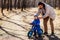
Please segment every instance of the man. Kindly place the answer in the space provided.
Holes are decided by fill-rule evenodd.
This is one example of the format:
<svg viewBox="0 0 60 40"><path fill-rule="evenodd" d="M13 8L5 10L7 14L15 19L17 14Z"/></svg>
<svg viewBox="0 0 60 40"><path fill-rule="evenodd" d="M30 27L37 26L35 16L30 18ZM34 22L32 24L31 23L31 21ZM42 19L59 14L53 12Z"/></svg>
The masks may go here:
<svg viewBox="0 0 60 40"><path fill-rule="evenodd" d="M38 4L38 9L39 7L37 14L36 15L40 16L38 15L42 14L42 17L39 18L43 18L44 31L44 34L48 34L47 25L48 20L50 19L51 31L52 36L54 33L54 26L53 22L55 18L56 15L54 9L50 6L44 3L40 2Z"/></svg>

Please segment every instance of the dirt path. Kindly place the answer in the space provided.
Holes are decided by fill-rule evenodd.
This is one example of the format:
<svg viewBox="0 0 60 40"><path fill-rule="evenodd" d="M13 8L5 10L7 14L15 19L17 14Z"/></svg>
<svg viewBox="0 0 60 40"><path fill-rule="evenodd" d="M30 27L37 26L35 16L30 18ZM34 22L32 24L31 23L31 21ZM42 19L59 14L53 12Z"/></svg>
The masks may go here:
<svg viewBox="0 0 60 40"><path fill-rule="evenodd" d="M32 27L28 24L22 21L25 20L29 22L31 22L33 19L33 15L34 13L31 8L29 11L22 12L12 11L9 13L8 18L4 17L3 20L4 21L0 21L1 22L3 23L0 25L11 34L15 35L17 37L12 37L12 36L7 34L1 30L0 33L0 40L29 40L27 37L27 33L29 29L30 28ZM46 35L43 39L46 40L60 40L60 16L57 16L55 22L54 20L55 28L55 35L53 36L50 35L51 31L50 33L50 25L48 28L49 32L48 30L49 34L48 38ZM43 30L42 20L41 21L41 26ZM34 10L35 10L35 9L34 8ZM48 24L49 26L49 23ZM31 38L31 40L32 40L32 39Z"/></svg>

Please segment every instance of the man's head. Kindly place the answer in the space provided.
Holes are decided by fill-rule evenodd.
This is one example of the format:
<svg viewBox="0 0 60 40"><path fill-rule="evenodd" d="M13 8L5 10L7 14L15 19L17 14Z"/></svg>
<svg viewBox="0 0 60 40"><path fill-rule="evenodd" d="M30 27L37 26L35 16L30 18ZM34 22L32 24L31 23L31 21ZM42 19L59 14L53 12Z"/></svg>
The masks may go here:
<svg viewBox="0 0 60 40"><path fill-rule="evenodd" d="M45 8L45 4L41 2L38 3L38 8L40 9Z"/></svg>

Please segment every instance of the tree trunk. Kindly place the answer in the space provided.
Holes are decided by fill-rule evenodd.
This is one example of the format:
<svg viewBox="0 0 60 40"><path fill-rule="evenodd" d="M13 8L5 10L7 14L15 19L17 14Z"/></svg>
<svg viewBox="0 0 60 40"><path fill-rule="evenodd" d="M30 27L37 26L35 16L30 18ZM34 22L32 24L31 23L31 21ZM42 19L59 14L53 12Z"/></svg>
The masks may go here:
<svg viewBox="0 0 60 40"><path fill-rule="evenodd" d="M17 6L19 10L20 8L20 0L18 0Z"/></svg>
<svg viewBox="0 0 60 40"><path fill-rule="evenodd" d="M23 9L26 9L26 0L22 0L21 11L23 11Z"/></svg>
<svg viewBox="0 0 60 40"><path fill-rule="evenodd" d="M12 0L8 1L10 2L10 10L12 10Z"/></svg>
<svg viewBox="0 0 60 40"><path fill-rule="evenodd" d="M59 10L60 8L60 0L59 1Z"/></svg>
<svg viewBox="0 0 60 40"><path fill-rule="evenodd" d="M9 9L9 0L7 0L7 12Z"/></svg>
<svg viewBox="0 0 60 40"><path fill-rule="evenodd" d="M3 0L1 0L1 13L3 13Z"/></svg>
<svg viewBox="0 0 60 40"><path fill-rule="evenodd" d="M36 3L35 5L36 0L34 0L33 3L33 7L35 7Z"/></svg>
<svg viewBox="0 0 60 40"><path fill-rule="evenodd" d="M43 1L46 3L46 0Z"/></svg>
<svg viewBox="0 0 60 40"><path fill-rule="evenodd" d="M6 6L6 0L4 0L3 5L5 10Z"/></svg>
<svg viewBox="0 0 60 40"><path fill-rule="evenodd" d="M54 8L56 8L57 0L54 0Z"/></svg>
<svg viewBox="0 0 60 40"><path fill-rule="evenodd" d="M15 0L14 3L14 8L16 9L17 4L17 0Z"/></svg>

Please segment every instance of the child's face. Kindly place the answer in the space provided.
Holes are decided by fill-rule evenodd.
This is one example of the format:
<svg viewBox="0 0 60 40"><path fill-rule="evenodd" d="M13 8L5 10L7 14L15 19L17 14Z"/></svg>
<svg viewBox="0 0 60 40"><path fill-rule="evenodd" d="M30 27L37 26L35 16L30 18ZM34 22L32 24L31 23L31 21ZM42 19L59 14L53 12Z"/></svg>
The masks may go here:
<svg viewBox="0 0 60 40"><path fill-rule="evenodd" d="M34 19L37 19L39 17L34 17Z"/></svg>

